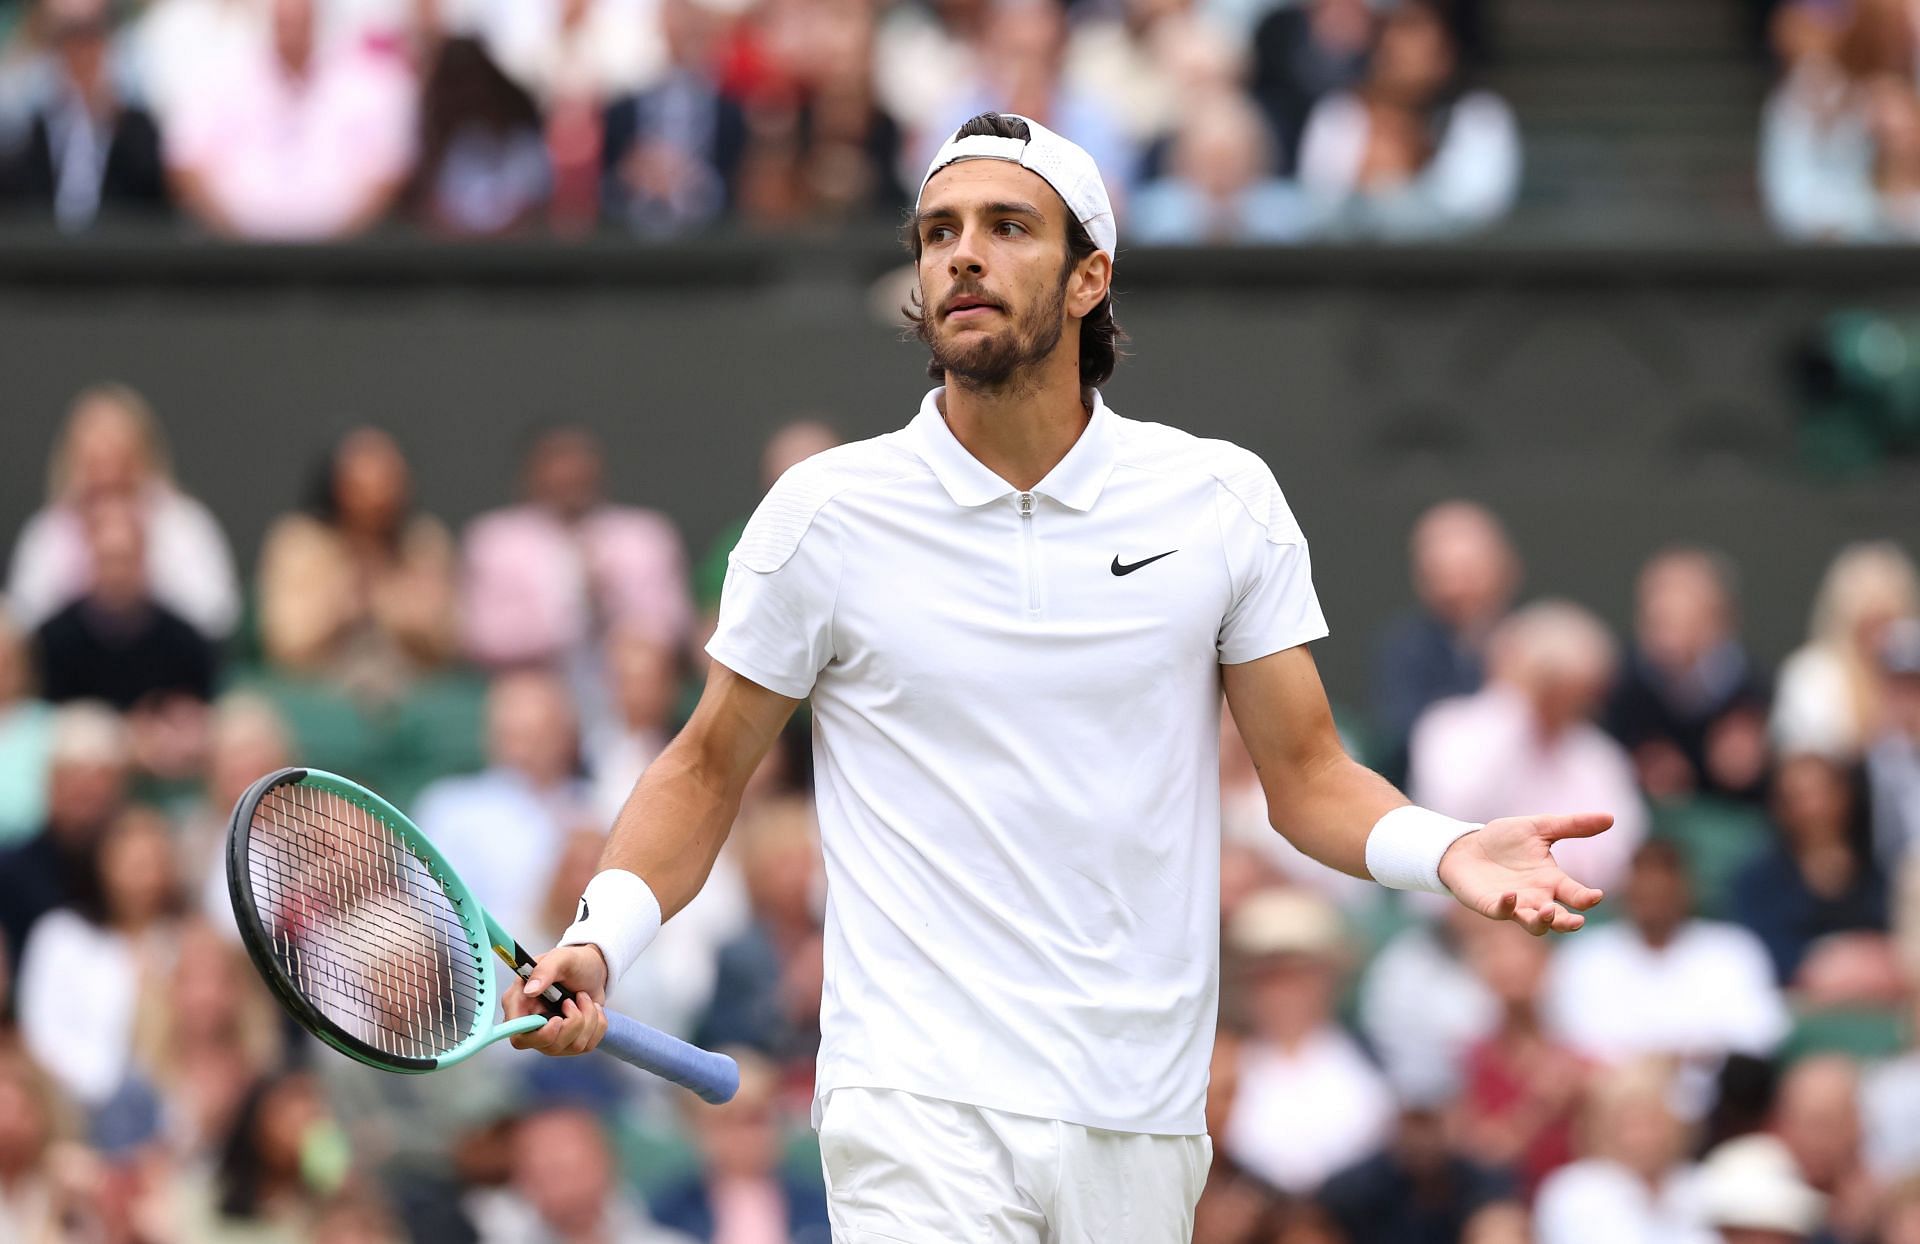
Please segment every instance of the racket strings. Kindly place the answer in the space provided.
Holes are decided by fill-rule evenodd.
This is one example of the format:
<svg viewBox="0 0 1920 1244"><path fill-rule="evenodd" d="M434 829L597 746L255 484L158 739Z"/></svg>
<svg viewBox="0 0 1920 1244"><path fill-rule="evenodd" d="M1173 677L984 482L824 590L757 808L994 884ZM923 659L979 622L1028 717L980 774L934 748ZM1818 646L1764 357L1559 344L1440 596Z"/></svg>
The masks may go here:
<svg viewBox="0 0 1920 1244"><path fill-rule="evenodd" d="M475 1028L487 965L476 954L457 905L399 833L372 812L329 792L296 784L275 789L262 798L249 825L248 866L260 923L285 973L305 998L343 1031L386 1054L430 1059L457 1046Z"/></svg>

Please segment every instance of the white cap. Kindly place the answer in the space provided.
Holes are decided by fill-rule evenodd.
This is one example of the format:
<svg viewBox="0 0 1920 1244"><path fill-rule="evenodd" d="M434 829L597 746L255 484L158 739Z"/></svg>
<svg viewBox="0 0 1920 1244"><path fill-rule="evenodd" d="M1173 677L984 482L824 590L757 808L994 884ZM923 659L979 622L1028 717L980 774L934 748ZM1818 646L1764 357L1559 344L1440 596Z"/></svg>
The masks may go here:
<svg viewBox="0 0 1920 1244"><path fill-rule="evenodd" d="M1698 1195L1704 1217L1712 1226L1774 1232L1800 1237L1813 1236L1825 1220L1826 1198L1805 1182L1792 1155L1778 1138L1768 1135L1752 1135L1727 1141L1708 1154L1700 1169Z"/></svg>
<svg viewBox="0 0 1920 1244"><path fill-rule="evenodd" d="M1029 129L1029 139L1002 138L989 135L974 135L947 141L935 156L922 182L919 197L923 198L926 184L939 171L950 164L969 159L998 159L1018 164L1045 179L1088 232L1096 247L1112 256L1117 246L1116 223L1111 203L1094 159L1082 148L1029 118L1009 113L1000 115L1023 122Z"/></svg>

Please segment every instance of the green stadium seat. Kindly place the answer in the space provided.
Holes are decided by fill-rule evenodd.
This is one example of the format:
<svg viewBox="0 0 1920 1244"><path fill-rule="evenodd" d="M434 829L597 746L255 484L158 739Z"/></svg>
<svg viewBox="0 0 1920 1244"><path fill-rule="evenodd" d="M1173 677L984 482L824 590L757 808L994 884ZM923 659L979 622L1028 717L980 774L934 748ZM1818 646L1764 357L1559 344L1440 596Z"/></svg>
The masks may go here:
<svg viewBox="0 0 1920 1244"><path fill-rule="evenodd" d="M1796 1016L1793 1029L1778 1052L1778 1058L1784 1065L1817 1054L1839 1053L1862 1061L1873 1061L1893 1056L1906 1048L1911 1036L1905 1016L1897 1009L1851 1007L1806 1012Z"/></svg>
<svg viewBox="0 0 1920 1244"><path fill-rule="evenodd" d="M1654 805L1652 823L1653 836L1675 842L1684 853L1693 877L1698 909L1703 916L1726 919L1730 913L1729 892L1735 875L1772 843L1773 830L1765 814L1757 808L1711 797L1702 797L1679 803Z"/></svg>

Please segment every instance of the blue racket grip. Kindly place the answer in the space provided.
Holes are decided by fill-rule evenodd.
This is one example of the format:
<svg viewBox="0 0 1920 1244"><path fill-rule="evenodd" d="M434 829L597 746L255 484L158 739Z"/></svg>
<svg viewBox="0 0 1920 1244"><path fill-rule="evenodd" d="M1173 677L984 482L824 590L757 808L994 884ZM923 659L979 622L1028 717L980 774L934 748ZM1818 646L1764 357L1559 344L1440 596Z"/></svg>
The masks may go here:
<svg viewBox="0 0 1920 1244"><path fill-rule="evenodd" d="M612 1010L606 1012L608 1027L599 1049L637 1067L685 1087L712 1105L723 1104L732 1099L739 1086L739 1069L731 1057L702 1049Z"/></svg>

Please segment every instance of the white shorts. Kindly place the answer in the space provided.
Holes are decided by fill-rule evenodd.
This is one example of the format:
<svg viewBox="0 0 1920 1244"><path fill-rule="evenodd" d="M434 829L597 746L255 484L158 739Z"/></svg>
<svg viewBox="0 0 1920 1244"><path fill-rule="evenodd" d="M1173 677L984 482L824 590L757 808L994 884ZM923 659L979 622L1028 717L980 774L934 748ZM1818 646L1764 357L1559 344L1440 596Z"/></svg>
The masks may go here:
<svg viewBox="0 0 1920 1244"><path fill-rule="evenodd" d="M1194 1209L1211 1163L1212 1146L1207 1136L1157 1135L1111 1131L945 1101L894 1090L843 1088L831 1090L823 1106L819 1132L834 1244L1186 1244L1191 1239Z"/></svg>

